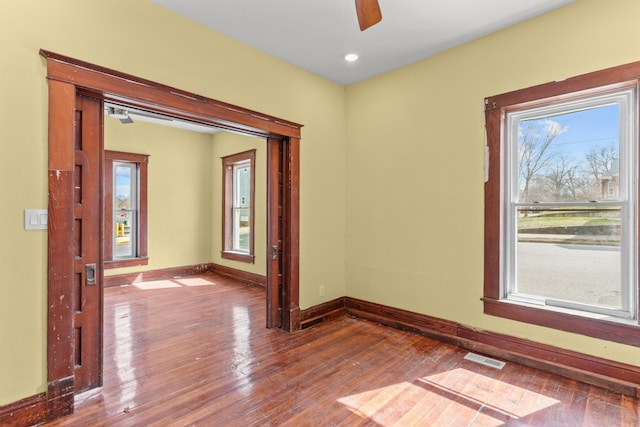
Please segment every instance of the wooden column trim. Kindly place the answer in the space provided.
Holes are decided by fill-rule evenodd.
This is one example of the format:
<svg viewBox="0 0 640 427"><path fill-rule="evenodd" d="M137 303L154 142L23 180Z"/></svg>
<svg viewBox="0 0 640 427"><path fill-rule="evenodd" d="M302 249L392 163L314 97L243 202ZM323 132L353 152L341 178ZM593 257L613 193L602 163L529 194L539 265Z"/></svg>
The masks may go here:
<svg viewBox="0 0 640 427"><path fill-rule="evenodd" d="M72 302L73 264L74 260L73 247L68 241L69 231L73 229L74 131L74 116L76 91L74 85L54 80L49 80L49 119L48 206L48 282L47 365L48 397L48 415L55 418L67 415L73 412L73 376L74 372L73 353L73 311ZM63 389L72 391L67 393L58 388L60 379L65 379Z"/></svg>
<svg viewBox="0 0 640 427"><path fill-rule="evenodd" d="M67 377L50 381L48 382L47 399L47 420L51 421L74 413L74 409L75 377L72 375Z"/></svg>
<svg viewBox="0 0 640 427"><path fill-rule="evenodd" d="M280 212L278 204L280 197L279 185L280 177L280 157L283 144L280 139L272 138L267 138L267 177L267 246L266 250L267 256L266 325L269 328L278 328L282 326L279 302L280 296L280 274L278 266L278 260L272 259L272 247L275 246L278 254L282 254L282 249L279 240L279 234L280 226L279 222Z"/></svg>
<svg viewBox="0 0 640 427"><path fill-rule="evenodd" d="M288 225L285 229L286 237L285 255L288 280L284 282L285 288L285 292L288 296L289 307L284 314L285 329L289 331L296 331L300 329L301 325L299 301L299 239L300 203L299 195L300 181L300 139L291 137L286 145L287 175L285 178L285 199L289 203L285 206Z"/></svg>

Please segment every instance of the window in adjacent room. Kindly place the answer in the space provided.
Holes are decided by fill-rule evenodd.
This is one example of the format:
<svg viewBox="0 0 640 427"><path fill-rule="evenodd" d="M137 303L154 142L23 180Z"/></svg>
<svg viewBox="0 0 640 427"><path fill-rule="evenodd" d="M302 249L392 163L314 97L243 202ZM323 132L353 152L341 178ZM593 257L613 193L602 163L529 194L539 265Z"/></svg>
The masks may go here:
<svg viewBox="0 0 640 427"><path fill-rule="evenodd" d="M254 263L254 200L255 168L255 149L222 158L223 174L223 245L222 258L251 263Z"/></svg>
<svg viewBox="0 0 640 427"><path fill-rule="evenodd" d="M640 75L637 64L487 98L487 142L490 155L489 174L485 189L485 313L622 342L627 340L619 328L634 327L634 340L640 345L637 328L638 308L638 229L637 224L638 176L638 80L632 76ZM629 67L638 69L629 73Z"/></svg>
<svg viewBox="0 0 640 427"><path fill-rule="evenodd" d="M110 151L105 150L105 268L112 268L128 266L144 265L148 264L147 249L147 174L148 155Z"/></svg>

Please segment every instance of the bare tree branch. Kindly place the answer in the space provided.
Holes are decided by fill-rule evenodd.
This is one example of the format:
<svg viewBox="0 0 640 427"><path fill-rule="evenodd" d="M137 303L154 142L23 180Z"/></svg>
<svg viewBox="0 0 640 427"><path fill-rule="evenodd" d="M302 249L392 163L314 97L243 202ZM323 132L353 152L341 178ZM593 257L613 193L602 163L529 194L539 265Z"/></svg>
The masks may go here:
<svg viewBox="0 0 640 427"><path fill-rule="evenodd" d="M549 149L554 139L559 135L568 129L562 126L556 121L549 119L543 120L528 120L521 123L519 130L519 170L521 181L521 200L525 201L529 201L529 188L530 184L537 174L546 167L553 158L553 154Z"/></svg>

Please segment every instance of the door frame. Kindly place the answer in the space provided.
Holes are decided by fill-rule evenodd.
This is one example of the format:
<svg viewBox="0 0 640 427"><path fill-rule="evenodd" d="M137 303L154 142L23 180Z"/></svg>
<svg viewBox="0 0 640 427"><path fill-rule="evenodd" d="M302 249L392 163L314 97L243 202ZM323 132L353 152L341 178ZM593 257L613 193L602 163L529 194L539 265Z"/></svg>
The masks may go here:
<svg viewBox="0 0 640 427"><path fill-rule="evenodd" d="M277 265L278 272L267 276L267 328L279 327L287 331L300 330L299 285L299 155L302 125L198 95L45 50L39 50L46 61L48 85L48 179L49 201L47 295L47 419L52 420L73 413L74 397L74 362L73 315L71 301L73 286L73 242L74 127L75 94L84 94L105 101L119 103L174 117L211 125L232 131L266 138L269 157L276 160L268 164L268 178L280 170L282 186L267 185L267 228L280 236L278 253L282 261ZM101 246L104 236L100 235L96 240ZM103 184L98 192L103 195Z"/></svg>

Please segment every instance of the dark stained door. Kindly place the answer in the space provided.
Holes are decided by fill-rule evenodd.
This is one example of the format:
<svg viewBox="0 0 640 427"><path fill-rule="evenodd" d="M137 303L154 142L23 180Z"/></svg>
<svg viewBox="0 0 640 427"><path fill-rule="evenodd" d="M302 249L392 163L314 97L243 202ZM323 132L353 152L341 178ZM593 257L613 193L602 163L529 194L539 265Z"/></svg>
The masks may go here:
<svg viewBox="0 0 640 427"><path fill-rule="evenodd" d="M102 101L77 94L74 124L74 210L73 233L74 256L72 306L73 304L73 329L75 392L80 392L100 386L102 382L102 282L101 223L102 208L101 191L101 158L103 150L102 127Z"/></svg>

